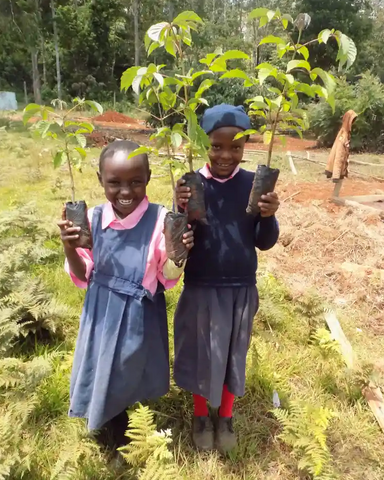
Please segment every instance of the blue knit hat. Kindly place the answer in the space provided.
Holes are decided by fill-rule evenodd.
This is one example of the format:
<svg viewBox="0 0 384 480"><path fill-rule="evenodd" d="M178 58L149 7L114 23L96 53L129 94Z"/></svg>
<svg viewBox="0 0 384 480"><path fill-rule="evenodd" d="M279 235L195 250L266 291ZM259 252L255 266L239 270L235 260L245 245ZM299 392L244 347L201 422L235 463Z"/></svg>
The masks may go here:
<svg viewBox="0 0 384 480"><path fill-rule="evenodd" d="M202 129L208 134L217 129L224 127L237 127L245 131L251 128L251 124L250 119L242 106L234 106L227 104L221 104L206 110L200 122Z"/></svg>

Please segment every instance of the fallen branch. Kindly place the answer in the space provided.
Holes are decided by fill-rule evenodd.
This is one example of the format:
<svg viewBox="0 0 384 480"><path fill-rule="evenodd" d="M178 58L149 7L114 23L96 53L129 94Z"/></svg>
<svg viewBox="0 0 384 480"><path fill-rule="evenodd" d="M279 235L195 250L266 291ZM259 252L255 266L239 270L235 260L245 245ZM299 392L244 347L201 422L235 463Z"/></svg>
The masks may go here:
<svg viewBox="0 0 384 480"><path fill-rule="evenodd" d="M295 197L296 196L302 192L300 191L302 190L298 191L294 193L286 198L282 200L282 204L283 203Z"/></svg>

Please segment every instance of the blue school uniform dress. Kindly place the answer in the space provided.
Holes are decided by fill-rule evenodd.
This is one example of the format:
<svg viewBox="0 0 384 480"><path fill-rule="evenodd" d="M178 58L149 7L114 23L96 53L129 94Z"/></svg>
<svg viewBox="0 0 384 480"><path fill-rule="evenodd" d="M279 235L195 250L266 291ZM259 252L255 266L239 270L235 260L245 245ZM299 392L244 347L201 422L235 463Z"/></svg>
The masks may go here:
<svg viewBox="0 0 384 480"><path fill-rule="evenodd" d="M153 296L142 284L145 273L150 242L160 212L163 207L150 203L148 208L141 219L134 228L124 230L102 229L102 206L95 208L92 219L94 270L90 279L80 322L80 326L75 353L70 386L70 416L87 418L89 430L99 429L111 419L138 401L157 398L167 393L169 386L169 357L166 307L163 289L158 288L158 292Z"/></svg>
<svg viewBox="0 0 384 480"><path fill-rule="evenodd" d="M245 213L251 190L254 174L239 168L231 178L224 182L213 178L207 166L199 173L204 186L208 225L197 224L194 234L194 247L191 251L185 270L184 287L175 313L174 330L175 353L174 376L176 384L180 387L208 399L212 407L220 407L223 384L228 386L229 391L238 397L245 394L245 377L246 357L249 346L253 322L259 303L256 285L257 256L255 247L264 250L271 248L278 241L279 227L275 217L263 218L259 216L255 218Z"/></svg>

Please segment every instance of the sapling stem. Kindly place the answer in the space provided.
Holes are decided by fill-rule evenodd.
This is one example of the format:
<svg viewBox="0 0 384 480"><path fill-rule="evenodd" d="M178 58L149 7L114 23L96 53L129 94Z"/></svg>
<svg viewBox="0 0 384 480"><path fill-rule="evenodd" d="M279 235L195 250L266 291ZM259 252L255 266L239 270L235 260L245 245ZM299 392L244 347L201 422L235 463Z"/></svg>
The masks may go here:
<svg viewBox="0 0 384 480"><path fill-rule="evenodd" d="M267 167L270 167L271 162L275 136L278 123L279 119L279 114L281 110L279 107L278 113L277 111L275 122L273 123L272 130L271 140L269 146L267 160Z"/></svg>
<svg viewBox="0 0 384 480"><path fill-rule="evenodd" d="M75 186L72 168L68 146L68 144L69 143L65 142L65 151L68 168L70 177L71 191L72 199L72 203L75 203Z"/></svg>

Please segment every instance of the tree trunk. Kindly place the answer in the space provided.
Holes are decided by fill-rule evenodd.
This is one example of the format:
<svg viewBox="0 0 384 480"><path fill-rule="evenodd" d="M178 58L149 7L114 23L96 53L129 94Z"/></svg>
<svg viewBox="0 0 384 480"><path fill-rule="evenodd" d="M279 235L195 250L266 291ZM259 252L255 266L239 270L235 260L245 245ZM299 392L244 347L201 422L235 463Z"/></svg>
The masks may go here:
<svg viewBox="0 0 384 480"><path fill-rule="evenodd" d="M43 38L42 37L41 44L42 59L43 73L43 85L44 87L47 83L47 77L46 60L46 56L45 43Z"/></svg>
<svg viewBox="0 0 384 480"><path fill-rule="evenodd" d="M57 85L58 97L61 101L62 98L61 85L61 76L60 59L59 50L58 39L58 35L56 19L55 11L54 0L52 0L51 3L52 18L53 22L54 39L56 58L56 67Z"/></svg>
<svg viewBox="0 0 384 480"><path fill-rule="evenodd" d="M33 87L34 97L35 103L40 104L42 103L41 92L41 88L40 75L38 65L38 52L36 47L34 47L31 51L32 69Z"/></svg>
<svg viewBox="0 0 384 480"><path fill-rule="evenodd" d="M134 33L135 55L135 66L139 66L140 64L140 45L139 24L139 0L133 0L133 6L134 28Z"/></svg>

